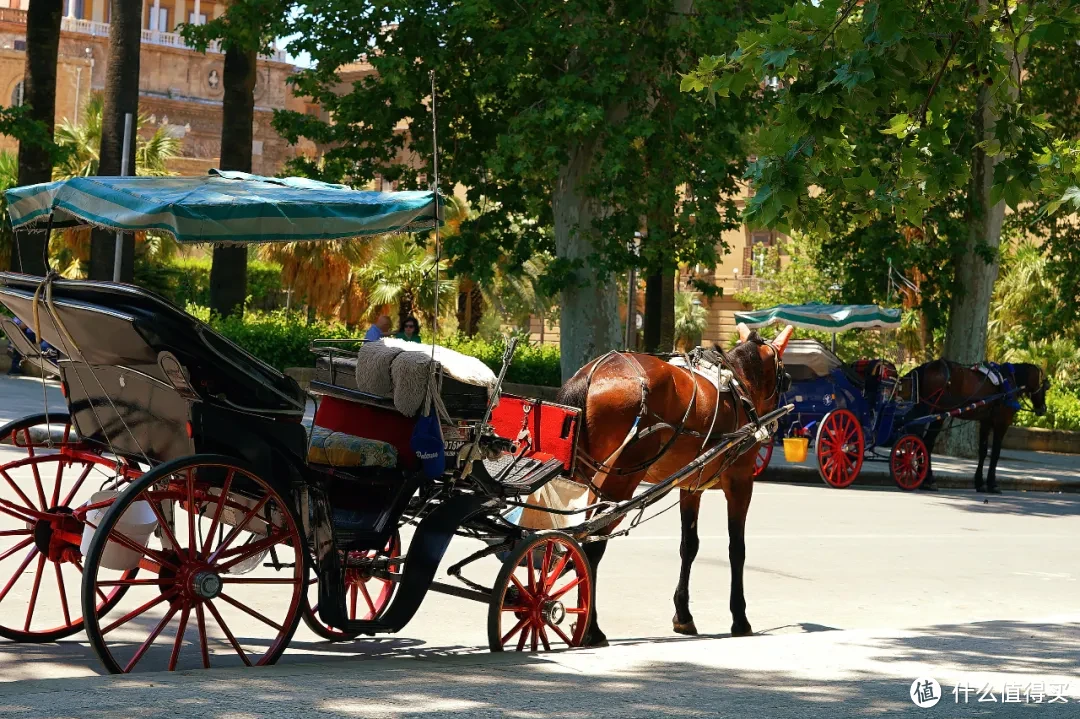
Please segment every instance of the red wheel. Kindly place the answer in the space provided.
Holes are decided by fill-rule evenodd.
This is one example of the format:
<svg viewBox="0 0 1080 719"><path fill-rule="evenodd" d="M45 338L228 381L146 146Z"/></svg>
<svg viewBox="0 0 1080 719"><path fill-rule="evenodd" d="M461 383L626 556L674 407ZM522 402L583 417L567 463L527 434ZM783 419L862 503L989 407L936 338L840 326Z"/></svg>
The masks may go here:
<svg viewBox="0 0 1080 719"><path fill-rule="evenodd" d="M863 462L864 450L864 436L860 422L850 410L838 409L828 414L821 420L815 442L820 477L828 484L836 488L847 488L858 475Z"/></svg>
<svg viewBox="0 0 1080 719"><path fill-rule="evenodd" d="M897 440L892 449L890 456L890 473L896 484L903 490L910 491L918 489L926 478L930 464L929 453L922 439L914 435L904 435Z"/></svg>
<svg viewBox="0 0 1080 719"><path fill-rule="evenodd" d="M103 517L87 515L87 524L98 522L86 556L82 596L85 615L99 595L119 585L128 589L122 600L101 617L86 615L87 636L106 669L113 673L212 666L273 664L283 653L299 622L306 583L306 547L288 502L269 484L239 461L218 455L195 455L158 466L130 484L109 506ZM140 579L125 578L123 570L133 565L140 567Z"/></svg>
<svg viewBox="0 0 1080 719"><path fill-rule="evenodd" d="M400 557L401 543L399 533L395 531L382 552L349 551L345 580L347 595L348 619L373 620L382 615L392 598L395 584L392 580L374 576L363 566L380 557L393 558ZM303 621L316 634L329 641L344 641L353 639L360 634L344 632L323 623L318 614L317 591L317 578L311 578L305 598Z"/></svg>
<svg viewBox="0 0 1080 719"><path fill-rule="evenodd" d="M30 416L0 427L0 604L0 636L18 642L50 642L78 633L84 627L78 592L83 567L80 547L84 526L78 511L102 485L117 485L135 473L80 442L65 413L52 413L47 422L44 415ZM124 588L116 586L98 598L94 611L105 611L120 598Z"/></svg>
<svg viewBox="0 0 1080 719"><path fill-rule="evenodd" d="M754 469L752 476L756 478L763 473L768 466L770 462L774 447L771 436L767 441L762 443L759 447L757 454L755 458Z"/></svg>
<svg viewBox="0 0 1080 719"><path fill-rule="evenodd" d="M506 560L493 588L488 621L488 637L491 651L503 651L507 646L521 651L549 650L558 645L573 647L582 646L589 625L593 598L592 568L579 543L572 536L556 531L536 532L518 545ZM539 565L524 558L542 556Z"/></svg>

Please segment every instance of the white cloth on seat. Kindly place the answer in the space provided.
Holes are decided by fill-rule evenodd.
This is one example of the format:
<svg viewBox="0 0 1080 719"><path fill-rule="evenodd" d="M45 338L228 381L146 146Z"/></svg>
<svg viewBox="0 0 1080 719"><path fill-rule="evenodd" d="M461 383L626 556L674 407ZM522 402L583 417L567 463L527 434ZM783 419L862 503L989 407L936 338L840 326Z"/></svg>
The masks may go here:
<svg viewBox="0 0 1080 719"><path fill-rule="evenodd" d="M392 397L394 392L393 388L391 367L394 360L401 353L401 349L387 344L385 340L366 342L358 349L355 376L357 389L362 392L386 398Z"/></svg>
<svg viewBox="0 0 1080 719"><path fill-rule="evenodd" d="M434 346L434 358L442 368L445 374L465 384L494 388L497 378L494 372L480 360L441 346ZM399 349L406 352L425 353L430 359L433 351L432 345L423 343L411 342L395 338L387 338L382 340L387 346Z"/></svg>

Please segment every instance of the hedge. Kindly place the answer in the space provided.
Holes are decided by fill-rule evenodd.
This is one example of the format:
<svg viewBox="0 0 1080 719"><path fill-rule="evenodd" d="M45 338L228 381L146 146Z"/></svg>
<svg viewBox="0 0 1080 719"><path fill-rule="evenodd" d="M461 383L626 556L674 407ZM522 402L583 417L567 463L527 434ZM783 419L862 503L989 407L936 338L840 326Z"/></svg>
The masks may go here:
<svg viewBox="0 0 1080 719"><path fill-rule="evenodd" d="M233 317L222 319L216 316L211 318L208 308L188 304L187 311L208 323L216 330L260 359L281 370L291 367L310 367L314 365L314 358L309 349L312 340L350 338L362 333L335 322L317 321L309 324L303 314L281 310L266 312L248 311L243 318ZM520 343L505 381L516 383L549 386L559 386L561 378L559 348L552 346L527 345ZM495 372L500 371L505 344L501 340L493 342L458 335L440 340L441 345L480 359Z"/></svg>
<svg viewBox="0 0 1080 719"><path fill-rule="evenodd" d="M1047 412L1045 416L1039 417L1029 412L1021 412L1017 414L1015 423L1021 426L1051 429L1080 431L1080 396L1062 388L1052 387L1048 390L1046 398Z"/></svg>
<svg viewBox="0 0 1080 719"><path fill-rule="evenodd" d="M135 283L159 294L181 307L191 304L204 307L209 305L211 261L207 259L176 259L168 263L140 262L135 265ZM281 306L285 299L281 278L281 268L273 264L249 259L247 266L247 291L249 308L260 310L272 310Z"/></svg>

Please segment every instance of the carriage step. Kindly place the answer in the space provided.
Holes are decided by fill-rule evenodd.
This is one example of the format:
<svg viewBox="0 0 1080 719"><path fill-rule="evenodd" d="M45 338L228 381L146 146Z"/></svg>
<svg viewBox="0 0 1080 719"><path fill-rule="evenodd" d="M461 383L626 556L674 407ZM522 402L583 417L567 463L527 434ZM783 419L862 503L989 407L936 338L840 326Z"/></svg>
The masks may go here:
<svg viewBox="0 0 1080 719"><path fill-rule="evenodd" d="M505 492L509 496L520 496L529 495L536 491L556 477L563 473L564 469L563 462L555 457L542 462L538 462L524 474L509 480L505 480L501 482Z"/></svg>

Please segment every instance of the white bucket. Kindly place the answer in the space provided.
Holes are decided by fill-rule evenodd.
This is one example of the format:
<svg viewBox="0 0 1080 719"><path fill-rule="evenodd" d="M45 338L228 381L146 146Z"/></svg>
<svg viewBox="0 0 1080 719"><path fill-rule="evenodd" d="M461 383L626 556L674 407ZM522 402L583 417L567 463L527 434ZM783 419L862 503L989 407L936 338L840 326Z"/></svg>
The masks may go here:
<svg viewBox="0 0 1080 719"><path fill-rule="evenodd" d="M114 528L140 546L146 546L157 525L156 517L149 503L142 499L130 504ZM136 568L144 555L116 542L112 541L107 544L100 560L100 565L108 569L123 571ZM87 555L95 530L90 524L98 526L111 506L106 506L90 510L86 514L87 523L84 527L81 548L83 556ZM95 504L118 497L120 493L115 491L102 491L92 495L88 504Z"/></svg>

